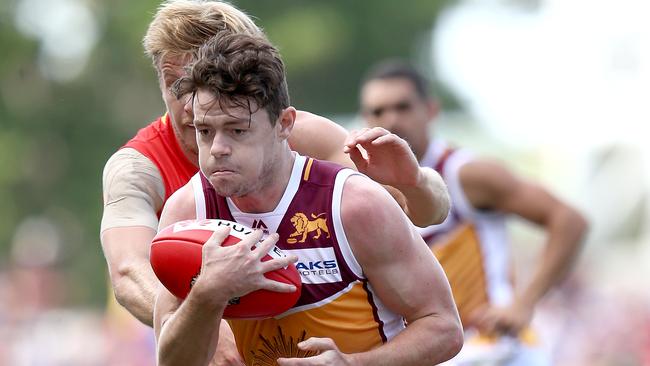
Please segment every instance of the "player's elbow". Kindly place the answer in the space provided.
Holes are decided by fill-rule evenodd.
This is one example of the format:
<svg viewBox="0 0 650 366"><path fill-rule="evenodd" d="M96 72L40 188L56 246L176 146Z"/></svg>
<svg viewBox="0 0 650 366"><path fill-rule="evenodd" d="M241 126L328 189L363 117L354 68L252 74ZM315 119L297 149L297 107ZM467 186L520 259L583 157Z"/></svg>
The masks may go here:
<svg viewBox="0 0 650 366"><path fill-rule="evenodd" d="M458 318L451 317L447 322L444 332L447 346L446 349L447 351L445 355L447 361L452 358L459 353L462 348L464 342L464 338L463 329L460 321Z"/></svg>
<svg viewBox="0 0 650 366"><path fill-rule="evenodd" d="M435 186L434 193L435 191L435 206L434 204L435 211L433 216L433 220L432 224L441 224L447 217L451 209L451 200L448 189L446 184L439 175L434 178Z"/></svg>
<svg viewBox="0 0 650 366"><path fill-rule="evenodd" d="M446 191L438 196L437 203L435 214L433 220L433 224L440 224L445 221L450 211L451 207L451 200L449 195Z"/></svg>
<svg viewBox="0 0 650 366"><path fill-rule="evenodd" d="M121 306L128 307L132 301L132 285L135 281L135 277L137 272L136 264L132 262L127 262L116 266L111 271L111 282L114 294L117 301Z"/></svg>
<svg viewBox="0 0 650 366"><path fill-rule="evenodd" d="M584 240L587 234L589 227L588 222L584 215L574 208L569 206L563 208L563 212L560 216L560 220L565 228L565 230L570 231L570 234L574 239L576 246L580 246Z"/></svg>
<svg viewBox="0 0 650 366"><path fill-rule="evenodd" d="M453 314L445 315L439 314L437 315L432 315L430 319L429 334L427 338L431 343L427 348L432 351L427 358L430 364L437 364L451 359L459 353L464 343L464 338L462 326L457 314Z"/></svg>
<svg viewBox="0 0 650 366"><path fill-rule="evenodd" d="M425 212L416 212L410 208L408 212L411 220L413 224L419 227L425 227L433 225L437 225L443 223L447 217L449 212L450 206L449 201L439 200L437 205L430 208Z"/></svg>
<svg viewBox="0 0 650 366"><path fill-rule="evenodd" d="M587 219L579 212L575 210L572 211L574 211L573 216L574 214L574 222L573 224L576 229L578 235L580 239L580 240L584 239L588 232L589 228L589 224Z"/></svg>

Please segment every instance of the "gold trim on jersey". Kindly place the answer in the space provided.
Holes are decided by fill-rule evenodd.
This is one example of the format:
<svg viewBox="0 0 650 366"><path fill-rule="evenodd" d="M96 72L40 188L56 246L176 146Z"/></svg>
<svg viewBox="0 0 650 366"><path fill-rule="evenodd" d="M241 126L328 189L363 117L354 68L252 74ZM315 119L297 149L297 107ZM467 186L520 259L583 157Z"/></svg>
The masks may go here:
<svg viewBox="0 0 650 366"><path fill-rule="evenodd" d="M501 337L494 335L489 335L477 333L477 334L469 336L466 335L465 341L466 345L477 346L487 346L497 344L501 339ZM538 336L536 332L529 327L525 327L527 328L522 329L517 336L517 339L523 344L527 346L534 347L540 345L540 341Z"/></svg>
<svg viewBox="0 0 650 366"><path fill-rule="evenodd" d="M442 266L448 278L462 322L467 325L469 317L473 311L484 305L488 304L489 299L486 290L487 286L482 252L477 234L473 225L466 223L460 225L432 246L432 251Z"/></svg>
<svg viewBox="0 0 650 366"><path fill-rule="evenodd" d="M308 162L307 162L303 177L304 182L305 181L308 181L309 179L311 168L314 160L313 158L309 158Z"/></svg>

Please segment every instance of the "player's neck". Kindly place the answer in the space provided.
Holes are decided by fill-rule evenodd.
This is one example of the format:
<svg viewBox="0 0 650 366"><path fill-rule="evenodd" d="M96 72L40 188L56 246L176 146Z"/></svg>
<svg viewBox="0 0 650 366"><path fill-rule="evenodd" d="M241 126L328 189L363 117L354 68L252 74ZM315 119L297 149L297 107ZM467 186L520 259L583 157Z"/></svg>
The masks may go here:
<svg viewBox="0 0 650 366"><path fill-rule="evenodd" d="M198 154L185 148L182 148L185 156L192 164L198 168L199 167L199 163Z"/></svg>
<svg viewBox="0 0 650 366"><path fill-rule="evenodd" d="M278 159L278 163L273 171L273 176L267 181L269 182L258 189L244 196L236 197L231 197L232 201L240 211L248 213L259 213L272 212L277 206L282 198L287 187L291 176L295 159L295 154L288 148L282 152L282 156Z"/></svg>

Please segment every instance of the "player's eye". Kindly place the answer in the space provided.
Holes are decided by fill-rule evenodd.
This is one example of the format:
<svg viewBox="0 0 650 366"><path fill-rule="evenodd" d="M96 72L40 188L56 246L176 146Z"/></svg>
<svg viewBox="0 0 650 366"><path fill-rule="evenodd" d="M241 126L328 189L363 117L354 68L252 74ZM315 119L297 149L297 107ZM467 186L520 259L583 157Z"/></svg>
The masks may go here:
<svg viewBox="0 0 650 366"><path fill-rule="evenodd" d="M408 101L401 101L394 106L394 109L398 112L406 112L410 110L412 106L412 104Z"/></svg>
<svg viewBox="0 0 650 366"><path fill-rule="evenodd" d="M372 116L376 118L380 118L383 114L386 108L382 107L379 107L371 109L369 111Z"/></svg>

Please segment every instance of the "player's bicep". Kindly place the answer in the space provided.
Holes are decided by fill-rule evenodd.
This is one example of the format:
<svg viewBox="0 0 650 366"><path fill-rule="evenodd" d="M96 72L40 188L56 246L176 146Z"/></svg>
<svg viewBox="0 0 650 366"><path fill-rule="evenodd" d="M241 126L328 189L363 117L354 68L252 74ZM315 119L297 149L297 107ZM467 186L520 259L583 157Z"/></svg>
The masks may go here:
<svg viewBox="0 0 650 366"><path fill-rule="evenodd" d="M196 218L196 206L192 181L182 187L171 196L165 204L160 218L159 229L160 230L170 225L179 221Z"/></svg>
<svg viewBox="0 0 650 366"><path fill-rule="evenodd" d="M410 321L432 314L455 314L455 306L452 300L450 287L441 267L414 227L392 198L380 186L367 182L359 181L359 177L350 177L345 186L341 212L345 230L354 254L360 264L374 291L386 306L393 311L403 315Z"/></svg>
<svg viewBox="0 0 650 366"><path fill-rule="evenodd" d="M388 307L405 316L408 322L429 315L443 315L456 314L456 309L452 299L451 290L446 276L442 268L428 247L413 227L408 240L411 248L404 248L399 255L391 256L386 256L368 269L368 277L371 282L376 283L374 287L377 294ZM388 239L395 243L399 241L402 235L388 235Z"/></svg>
<svg viewBox="0 0 650 366"><path fill-rule="evenodd" d="M442 268L430 250L422 240L414 228L409 235L407 228L406 235L387 235L385 239L395 243L401 242L393 255L386 255L366 268L366 274L375 292L388 308L399 314L403 314L408 322L430 315L444 315L455 314L456 310L452 298L450 286ZM404 228L398 228L403 233Z"/></svg>
<svg viewBox="0 0 650 366"><path fill-rule="evenodd" d="M560 202L545 189L537 184L517 176L501 165L490 161L476 161L465 164L461 169L460 177L466 194L473 206L480 209L484 208L518 215L535 223L544 224L552 211Z"/></svg>
<svg viewBox="0 0 650 366"><path fill-rule="evenodd" d="M562 203L544 188L535 183L522 181L514 192L507 197L501 205L504 211L518 215L532 222L542 225L546 225L551 217L554 211Z"/></svg>

